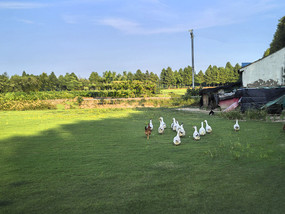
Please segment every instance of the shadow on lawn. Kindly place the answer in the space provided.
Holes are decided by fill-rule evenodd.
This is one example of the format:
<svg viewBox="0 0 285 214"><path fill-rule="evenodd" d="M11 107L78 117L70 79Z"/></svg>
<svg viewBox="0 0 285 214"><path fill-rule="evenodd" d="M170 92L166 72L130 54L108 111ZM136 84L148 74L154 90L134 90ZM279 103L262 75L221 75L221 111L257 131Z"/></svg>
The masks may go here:
<svg viewBox="0 0 285 214"><path fill-rule="evenodd" d="M106 195L102 194L103 199L113 192L106 185L105 181L99 180L97 185L92 179L96 180L101 177L107 180L110 179L116 181L117 178L112 178L111 170L116 172L116 168L131 162L132 159L142 158L145 152L145 148L147 140L143 130L150 118L159 118L161 111L141 110L140 108L139 113L132 113L126 117L122 118L112 118L90 121L81 121L71 124L64 124L55 129L50 129L39 133L41 134L30 136L18 136L0 141L0 146L10 151L2 155L0 159L3 167L0 171L1 177L0 184L1 188L0 193L0 208L5 207L9 210L17 209L24 212L31 211L42 212L52 204L68 203L65 201L73 195L79 194L73 198L80 200L79 196L85 192L88 195L82 198L89 200L85 197L95 198L90 191L91 189L102 192L106 191ZM144 151L135 153L138 147ZM158 120L153 122L157 128ZM77 189L79 193L75 193Z"/></svg>
<svg viewBox="0 0 285 214"><path fill-rule="evenodd" d="M284 210L284 184L284 160L269 159L276 153L268 153L268 157L262 158L251 152L261 151L259 146L268 146L267 144L261 145L247 141L250 136L243 136L239 133L239 142L235 142L236 136L232 129L231 121L225 121L221 119L215 119L216 123L212 123L215 131L198 143L186 137L187 143L177 147L172 146L172 140L175 134L169 128L164 135L158 135L155 130L148 142L144 133L144 126L152 119L156 131L159 124L158 119L162 115L169 127L174 116L190 127L188 137L193 130L191 125L200 121L205 115L200 116L196 114L163 109L139 109L137 113L131 113L126 117L77 122L72 124L64 124L55 129L50 129L33 136L19 136L0 141L1 154L0 159L0 212L8 213L115 213L124 210L128 213L134 213L142 210L163 212L168 208L169 212L206 213L210 211L218 213L227 213L241 209L250 213L258 213ZM224 130L218 130L224 123L228 125L230 132L229 138L232 142L225 141ZM231 150L241 155L240 159L236 160L231 157ZM211 154L215 151L216 156L212 158L205 151ZM244 156L248 151L249 157ZM267 132L265 128L262 134Z"/></svg>

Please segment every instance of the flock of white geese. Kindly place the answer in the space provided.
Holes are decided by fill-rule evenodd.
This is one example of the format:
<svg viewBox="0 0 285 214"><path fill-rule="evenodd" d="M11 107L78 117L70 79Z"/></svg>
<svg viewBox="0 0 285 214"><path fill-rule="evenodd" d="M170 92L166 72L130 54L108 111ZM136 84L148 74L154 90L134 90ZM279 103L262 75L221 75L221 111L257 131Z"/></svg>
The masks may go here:
<svg viewBox="0 0 285 214"><path fill-rule="evenodd" d="M185 129L184 131L183 123L179 124L179 123L174 117L171 125L171 129L176 132L176 136L173 139L173 144L176 145L176 146L181 144L181 137L184 137L186 134ZM193 139L196 140L200 140L200 137L205 135L208 133L209 135L212 131L212 130L211 126L208 124L207 120L205 120L201 122L201 126L198 132L197 127L198 126L193 126L194 130L193 135ZM165 130L166 126L166 124L163 119L163 117L160 117L159 119L160 125L158 129L158 133L161 134L163 134ZM238 121L236 118L236 122L233 127L235 131L239 131L240 129L240 127L238 123ZM149 124L152 131L153 128L153 124L151 119ZM205 123L205 129L204 126L204 121Z"/></svg>

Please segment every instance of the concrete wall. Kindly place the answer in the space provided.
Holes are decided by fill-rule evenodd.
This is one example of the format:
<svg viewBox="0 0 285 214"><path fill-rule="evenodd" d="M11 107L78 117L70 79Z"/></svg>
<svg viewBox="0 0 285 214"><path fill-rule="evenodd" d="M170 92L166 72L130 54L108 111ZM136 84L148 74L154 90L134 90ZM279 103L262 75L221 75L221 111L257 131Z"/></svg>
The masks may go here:
<svg viewBox="0 0 285 214"><path fill-rule="evenodd" d="M239 70L242 72L242 77L243 87L253 88L262 87L274 87L278 86L285 85L285 48L282 49L270 55L251 64Z"/></svg>

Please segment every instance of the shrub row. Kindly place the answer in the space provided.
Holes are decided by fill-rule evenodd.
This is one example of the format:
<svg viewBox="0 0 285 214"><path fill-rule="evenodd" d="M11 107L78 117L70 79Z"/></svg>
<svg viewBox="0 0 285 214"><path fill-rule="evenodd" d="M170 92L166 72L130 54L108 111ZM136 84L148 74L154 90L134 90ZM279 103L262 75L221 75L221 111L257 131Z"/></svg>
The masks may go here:
<svg viewBox="0 0 285 214"><path fill-rule="evenodd" d="M33 101L27 100L29 101L12 101L0 102L0 110L21 110L19 111L28 110L39 110L52 109L56 109L56 105L46 101Z"/></svg>
<svg viewBox="0 0 285 214"><path fill-rule="evenodd" d="M72 99L79 96L84 97L103 97L124 98L131 98L139 96L136 92L135 90L95 90L93 91L58 91L36 92L31 92L27 93L23 92L12 92L4 93L0 94L0 101L4 102L11 101L18 101L35 100L39 100L60 99Z"/></svg>
<svg viewBox="0 0 285 214"><path fill-rule="evenodd" d="M221 116L225 118L232 119L242 119L259 120L267 120L268 115L269 116L265 110L259 110L252 109L248 110L243 113L237 110L228 112L221 112Z"/></svg>

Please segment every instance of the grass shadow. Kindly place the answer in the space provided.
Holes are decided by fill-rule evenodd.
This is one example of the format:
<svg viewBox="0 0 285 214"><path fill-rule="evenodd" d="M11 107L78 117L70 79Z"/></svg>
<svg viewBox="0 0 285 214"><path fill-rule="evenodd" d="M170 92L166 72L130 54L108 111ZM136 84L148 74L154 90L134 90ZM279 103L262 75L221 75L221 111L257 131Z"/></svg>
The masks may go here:
<svg viewBox="0 0 285 214"><path fill-rule="evenodd" d="M241 123L242 130L236 134L232 129L232 121L201 114L177 111L170 109L145 109L141 108L125 117L117 118L107 118L100 120L78 121L74 123L61 125L57 128L44 131L37 135L13 137L0 141L1 148L9 152L1 153L0 206L0 212L31 213L123 213L150 212L166 213L181 212L199 212L228 213L240 209L247 213L269 211L277 212L285 209L283 202L285 198L283 180L285 174L284 153L278 146L282 140L282 132L274 140L266 135L278 132L268 128L273 124L263 123L264 127L260 136L251 137L247 135L260 126L260 122ZM172 146L172 139L176 134L169 128L173 117L185 124L186 137L182 139L182 145L178 147ZM197 142L191 138L193 131L192 126L200 124L206 118L214 131ZM145 138L144 127L149 119L153 119L154 129L149 141ZM163 135L159 135L156 130L159 124L158 119L162 115L168 127ZM233 157L239 153L241 157L237 160ZM255 181L263 181L260 185ZM268 139L273 140L270 145Z"/></svg>

